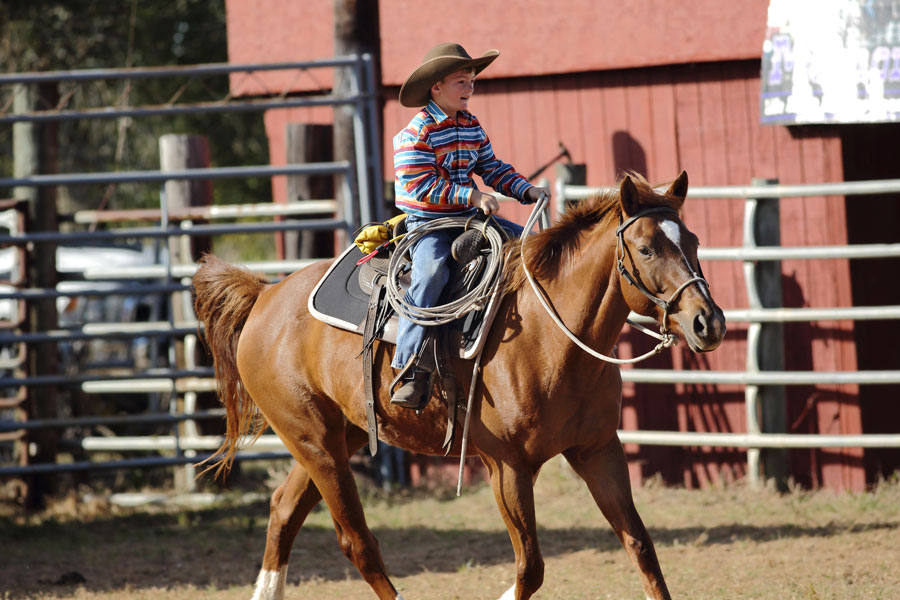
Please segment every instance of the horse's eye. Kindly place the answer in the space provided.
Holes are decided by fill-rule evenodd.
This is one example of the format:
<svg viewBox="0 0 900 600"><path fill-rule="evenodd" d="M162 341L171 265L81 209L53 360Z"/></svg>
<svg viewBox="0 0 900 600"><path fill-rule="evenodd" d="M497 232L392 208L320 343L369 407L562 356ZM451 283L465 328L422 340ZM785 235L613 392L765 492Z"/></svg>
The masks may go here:
<svg viewBox="0 0 900 600"><path fill-rule="evenodd" d="M642 246L638 248L639 253L643 256L648 258L652 256L652 251L649 247L645 246Z"/></svg>

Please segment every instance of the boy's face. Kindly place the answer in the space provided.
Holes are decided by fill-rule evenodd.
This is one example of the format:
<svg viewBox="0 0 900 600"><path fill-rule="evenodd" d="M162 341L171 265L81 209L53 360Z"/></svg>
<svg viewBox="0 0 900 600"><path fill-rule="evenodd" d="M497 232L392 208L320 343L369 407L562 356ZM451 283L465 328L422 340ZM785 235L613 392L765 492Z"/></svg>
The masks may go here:
<svg viewBox="0 0 900 600"><path fill-rule="evenodd" d="M432 97L437 104L448 116L455 117L458 111L468 110L468 102L474 92L475 69L457 71L434 84L431 90Z"/></svg>

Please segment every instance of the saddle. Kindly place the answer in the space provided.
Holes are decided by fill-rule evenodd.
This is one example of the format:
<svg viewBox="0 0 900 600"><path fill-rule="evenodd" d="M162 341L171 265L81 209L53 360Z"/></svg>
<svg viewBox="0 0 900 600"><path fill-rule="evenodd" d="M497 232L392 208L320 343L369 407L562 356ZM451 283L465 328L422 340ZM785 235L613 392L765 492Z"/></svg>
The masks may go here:
<svg viewBox="0 0 900 600"><path fill-rule="evenodd" d="M338 257L313 290L308 302L309 311L317 319L335 327L362 335L365 329L365 322L372 294L376 289L379 278L385 279L390 258L389 254L377 256L360 265L356 264L362 256L356 246L350 246ZM482 309L473 311L447 326L448 349L451 356L466 360L475 359L483 345L489 326L495 316L498 302L495 298ZM470 280L480 266L477 258L464 266L451 262L451 278L439 302L443 303L466 293L465 283ZM387 306L382 310L391 312L382 327L375 332L375 339L396 345L399 319L384 299L378 306ZM410 283L409 270L405 269L399 279L401 289L407 289Z"/></svg>
<svg viewBox="0 0 900 600"><path fill-rule="evenodd" d="M373 456L377 450L377 422L375 416L375 392L372 381L372 352L375 339L396 345L399 319L386 299L385 289L388 267L392 258L390 245L360 264L358 260L364 257L355 245L347 248L334 262L312 291L308 301L309 312L317 319L335 327L361 335L370 452ZM451 357L474 361L481 351L500 302L499 295L491 299L484 308L475 310L444 326L430 328L435 330L419 353L417 365L433 372L432 384L439 383L441 393L448 405L448 428L443 447L448 453L455 433L458 398L456 381L447 365ZM475 229L465 232L454 244L454 255L465 264L450 260L451 275L438 304L444 304L467 293L471 285L477 281L486 259L479 251L476 238L481 233ZM405 291L409 287L411 263L404 256L405 263L398 266L400 288ZM405 370L390 385L392 391Z"/></svg>

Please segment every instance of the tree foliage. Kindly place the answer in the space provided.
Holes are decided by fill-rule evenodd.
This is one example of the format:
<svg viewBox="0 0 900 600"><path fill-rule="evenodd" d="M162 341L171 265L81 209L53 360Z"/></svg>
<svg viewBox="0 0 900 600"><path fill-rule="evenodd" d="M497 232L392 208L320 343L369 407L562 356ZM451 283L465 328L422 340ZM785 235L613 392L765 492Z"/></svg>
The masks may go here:
<svg viewBox="0 0 900 600"><path fill-rule="evenodd" d="M187 65L228 61L224 0L179 0L164 2L69 0L14 0L0 3L0 56L11 72ZM66 121L60 122L59 171L65 173L129 170L154 170L159 168L158 137L168 133L200 134L209 137L212 167L265 164L269 161L261 112L230 112L206 115L194 114L171 116ZM161 79L114 79L85 82L63 82L57 85L64 109L110 106L137 106L222 100L228 93L228 76L189 78L185 76ZM148 184L127 184L113 190L105 186L72 186L59 192L68 208L96 208L104 203L109 208L132 208L159 205L158 187ZM271 196L269 179L217 180L214 185L215 203L234 203L268 200ZM4 176L12 176L11 126L0 127L0 167ZM11 102L12 86L0 87L0 106Z"/></svg>

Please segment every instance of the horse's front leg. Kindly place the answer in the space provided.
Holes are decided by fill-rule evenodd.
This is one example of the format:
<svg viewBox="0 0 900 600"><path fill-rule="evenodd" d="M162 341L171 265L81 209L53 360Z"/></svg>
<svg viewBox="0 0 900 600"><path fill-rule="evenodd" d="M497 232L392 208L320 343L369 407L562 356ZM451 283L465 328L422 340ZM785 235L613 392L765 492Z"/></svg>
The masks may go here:
<svg viewBox="0 0 900 600"><path fill-rule="evenodd" d="M663 577L653 544L643 523L634 506L625 454L618 437L614 436L610 441L589 447L574 447L565 452L565 456L576 472L583 478L596 502L641 574L644 589L648 599L659 600L671 599Z"/></svg>
<svg viewBox="0 0 900 600"><path fill-rule="evenodd" d="M533 484L537 471L523 464L516 464L483 456L484 461L490 473L492 486L496 501L507 527L516 557L517 576L515 584L503 594L500 600L528 600L543 583L544 565L537 538L534 504Z"/></svg>

